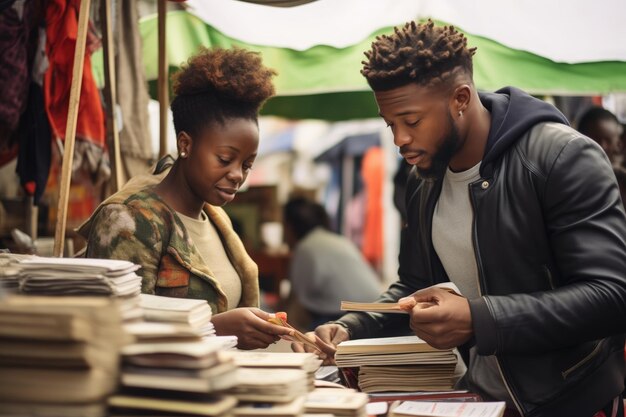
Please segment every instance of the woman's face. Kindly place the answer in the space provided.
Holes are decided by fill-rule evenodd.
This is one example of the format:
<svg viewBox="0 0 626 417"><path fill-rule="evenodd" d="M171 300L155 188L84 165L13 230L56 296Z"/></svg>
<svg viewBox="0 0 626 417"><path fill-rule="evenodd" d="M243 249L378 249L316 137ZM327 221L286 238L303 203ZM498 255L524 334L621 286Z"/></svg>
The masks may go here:
<svg viewBox="0 0 626 417"><path fill-rule="evenodd" d="M190 186L193 193L201 200L215 206L221 206L233 200L236 193L247 177L256 157L259 140L259 133L257 124L252 120L239 118L241 119L228 119L223 125L216 123L205 129L198 135L193 137L187 151L188 155L184 165L184 170L187 182Z"/></svg>

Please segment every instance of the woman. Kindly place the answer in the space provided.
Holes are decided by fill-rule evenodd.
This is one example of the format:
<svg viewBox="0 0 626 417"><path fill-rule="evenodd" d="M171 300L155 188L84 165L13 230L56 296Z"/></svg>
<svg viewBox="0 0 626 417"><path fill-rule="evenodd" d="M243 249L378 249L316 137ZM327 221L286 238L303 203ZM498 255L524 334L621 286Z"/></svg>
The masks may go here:
<svg viewBox="0 0 626 417"><path fill-rule="evenodd" d="M82 232L88 232L87 257L125 259L141 265L142 292L166 296L207 299L215 314L212 320L218 335L238 335L238 347L245 349L262 348L278 340L280 335L290 334L289 330L266 321L271 315L259 309L258 269L246 253L225 212L219 207L231 201L249 173L256 157L259 139L257 119L259 108L274 92L272 81L275 72L264 67L258 54L243 50L203 49L189 61L174 77L174 99L171 106L177 139L178 157L169 170L147 178L134 178L121 190L102 204Z"/></svg>

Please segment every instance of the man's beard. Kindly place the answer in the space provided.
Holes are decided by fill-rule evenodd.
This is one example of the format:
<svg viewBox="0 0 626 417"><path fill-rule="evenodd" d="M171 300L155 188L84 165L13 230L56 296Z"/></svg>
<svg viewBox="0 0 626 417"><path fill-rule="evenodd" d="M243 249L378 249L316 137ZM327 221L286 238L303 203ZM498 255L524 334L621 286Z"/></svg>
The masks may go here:
<svg viewBox="0 0 626 417"><path fill-rule="evenodd" d="M459 133L449 112L448 114L448 132L446 136L431 159L431 163L429 167L423 168L416 167L417 172L420 177L429 180L435 180L443 177L446 171L450 161L459 148L460 146L460 138Z"/></svg>

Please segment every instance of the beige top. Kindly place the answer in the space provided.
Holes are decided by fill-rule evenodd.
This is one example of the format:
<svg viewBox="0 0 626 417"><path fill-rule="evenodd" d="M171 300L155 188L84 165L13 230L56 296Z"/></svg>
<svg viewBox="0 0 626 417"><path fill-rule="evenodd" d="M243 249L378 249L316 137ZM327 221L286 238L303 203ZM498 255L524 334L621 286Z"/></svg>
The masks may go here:
<svg viewBox="0 0 626 417"><path fill-rule="evenodd" d="M228 257L219 235L215 227L203 211L201 219L195 219L177 212L175 213L178 215L188 232L202 258L213 273L215 278L220 284L227 298L228 305L228 309L236 308L240 303L242 292L242 284L239 276Z"/></svg>

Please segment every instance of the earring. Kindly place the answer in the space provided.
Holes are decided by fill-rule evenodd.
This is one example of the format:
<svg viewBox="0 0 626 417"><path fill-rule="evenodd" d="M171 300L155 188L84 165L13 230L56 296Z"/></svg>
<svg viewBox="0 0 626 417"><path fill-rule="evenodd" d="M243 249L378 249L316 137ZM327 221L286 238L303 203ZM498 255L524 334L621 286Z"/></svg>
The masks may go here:
<svg viewBox="0 0 626 417"><path fill-rule="evenodd" d="M462 117L463 116L463 112L461 111L459 111L458 114L459 117Z"/></svg>
<svg viewBox="0 0 626 417"><path fill-rule="evenodd" d="M187 156L187 155L186 151L181 151L180 153L180 157L182 158L186 158Z"/></svg>

